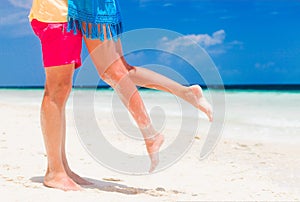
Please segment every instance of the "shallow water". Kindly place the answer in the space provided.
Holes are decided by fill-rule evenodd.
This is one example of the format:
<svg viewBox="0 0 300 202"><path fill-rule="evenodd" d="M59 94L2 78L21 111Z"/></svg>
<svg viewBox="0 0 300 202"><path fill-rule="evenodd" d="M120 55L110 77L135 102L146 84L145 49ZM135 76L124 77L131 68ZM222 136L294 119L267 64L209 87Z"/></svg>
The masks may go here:
<svg viewBox="0 0 300 202"><path fill-rule="evenodd" d="M257 91L235 90L226 91L226 101L225 105L226 117L224 121L224 128L223 135L231 137L248 138L252 138L262 140L282 141L290 143L300 143L300 92L296 91ZM167 93L151 90L140 90L142 96L148 111L154 118L161 119L162 122L167 121L171 124L167 127L178 127L182 118L188 118L188 116L195 116L193 110L189 108L183 108L182 101L176 97ZM73 103L74 96L91 97L94 101L93 106L88 107L94 107L98 118L111 113L117 114L119 108L122 109L121 105L116 95L111 89L89 90L76 89L72 93L67 106L71 110L76 107ZM41 102L43 93L43 89L0 89L0 105L9 104L29 106L39 106ZM204 113L199 113L200 119L205 119ZM181 116L184 109L186 112L184 117ZM209 95L209 91L205 91L205 95ZM222 93L218 91L213 93Z"/></svg>

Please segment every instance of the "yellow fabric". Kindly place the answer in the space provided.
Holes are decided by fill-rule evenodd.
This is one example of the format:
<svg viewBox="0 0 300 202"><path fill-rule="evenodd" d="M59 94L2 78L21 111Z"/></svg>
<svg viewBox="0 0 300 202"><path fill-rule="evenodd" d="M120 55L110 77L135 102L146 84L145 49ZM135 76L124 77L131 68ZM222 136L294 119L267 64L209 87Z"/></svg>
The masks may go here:
<svg viewBox="0 0 300 202"><path fill-rule="evenodd" d="M32 7L29 16L29 20L36 19L39 21L44 22L50 23L53 22L67 22L68 6L68 0L33 0Z"/></svg>

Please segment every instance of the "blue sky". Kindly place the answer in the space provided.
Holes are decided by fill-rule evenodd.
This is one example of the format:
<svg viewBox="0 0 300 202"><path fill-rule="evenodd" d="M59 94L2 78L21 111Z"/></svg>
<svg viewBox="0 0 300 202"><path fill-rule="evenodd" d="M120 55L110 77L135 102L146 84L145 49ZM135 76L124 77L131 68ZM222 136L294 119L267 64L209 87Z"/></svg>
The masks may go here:
<svg viewBox="0 0 300 202"><path fill-rule="evenodd" d="M144 28L157 28L168 29L180 33L185 37L193 40L205 49L213 60L225 84L300 84L300 0L294 0L120 0L125 31ZM38 40L31 30L27 17L31 4L31 0L1 0L0 11L0 86L41 86L44 82L44 74L42 66L40 45ZM135 62L142 65L155 61L156 53L143 54L144 63L132 56L128 59L131 64ZM175 60L169 65L187 77L189 82L193 83L198 82L193 79L193 73L186 71L184 67L177 68ZM87 55L85 48L82 55L84 60ZM176 42L183 43L180 38Z"/></svg>

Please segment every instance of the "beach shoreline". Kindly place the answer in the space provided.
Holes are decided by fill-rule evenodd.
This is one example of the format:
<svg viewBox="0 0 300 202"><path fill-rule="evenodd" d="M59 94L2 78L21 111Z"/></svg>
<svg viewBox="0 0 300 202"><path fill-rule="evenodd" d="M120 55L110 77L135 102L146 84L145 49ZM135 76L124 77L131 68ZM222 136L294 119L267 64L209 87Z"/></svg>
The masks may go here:
<svg viewBox="0 0 300 202"><path fill-rule="evenodd" d="M300 201L300 162L299 158L300 148L299 134L300 134L299 118L296 111L300 98L300 93L274 93L264 94L243 92L242 96L237 92L226 92L226 109L227 113L222 136L215 150L205 160L200 160L200 152L204 137L201 133L209 127L209 123L201 117L200 133L196 135L192 145L180 160L159 172L149 175L128 175L116 172L96 162L83 147L78 136L74 119L72 100L68 101L67 112L67 153L72 169L90 181L95 182L93 186L85 187L83 191L75 192L65 192L44 187L42 181L46 166L46 157L39 122L39 113L43 90L6 90L0 89L0 96L1 125L0 132L0 190L1 198L7 201L108 201L208 201L216 200L263 201ZM102 129L113 134L117 133L116 129L111 129L104 119L109 116L110 110L111 91L99 92L94 98L102 104L96 108L103 114L98 113L97 120ZM159 93L160 97L157 102L168 102L175 105L174 97ZM166 127L166 139L171 142L174 128L170 128L167 122ZM109 140L118 145L126 144L117 136L110 135ZM154 92L146 92L142 94L146 101L152 97ZM169 117L174 122L178 121L178 116L173 115ZM142 150L144 145L139 145L132 150Z"/></svg>

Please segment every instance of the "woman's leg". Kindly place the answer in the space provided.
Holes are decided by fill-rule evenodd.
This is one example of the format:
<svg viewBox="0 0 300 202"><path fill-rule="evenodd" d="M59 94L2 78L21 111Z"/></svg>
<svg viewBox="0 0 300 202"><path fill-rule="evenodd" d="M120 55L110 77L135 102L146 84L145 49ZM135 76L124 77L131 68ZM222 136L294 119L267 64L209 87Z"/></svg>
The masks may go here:
<svg viewBox="0 0 300 202"><path fill-rule="evenodd" d="M204 96L202 90L202 88L198 85L194 85L187 87L180 84L162 75L155 72L142 67L132 66L127 63L123 55L122 46L120 41L118 41L117 46L117 50L119 54L122 58L123 63L129 72L129 76L134 83L139 86L149 88L160 90L171 93L183 99L191 104L205 113L211 122L213 118L213 111L211 106Z"/></svg>
<svg viewBox="0 0 300 202"><path fill-rule="evenodd" d="M65 105L72 87L72 80L74 69L74 65L70 64L71 65L65 65L45 68L46 77L45 90L42 104L41 109L41 124L47 155L48 160L48 164L47 171L44 178L44 183L46 186L60 189L65 190L81 190L80 186L73 181L67 174L63 163L62 150L64 142L63 141L64 136L65 118L64 114L65 112Z"/></svg>
<svg viewBox="0 0 300 202"><path fill-rule="evenodd" d="M116 43L112 40L105 40L105 42L101 42L100 40L93 40L85 38L85 42L88 50L93 61L101 78L114 88L121 100L127 108L135 120L144 138L151 162L149 173L153 171L157 165L159 160L158 157L159 148L160 148L164 140L163 135L157 133L153 127L150 119L143 102L134 83L130 79L128 72L119 54L116 49Z"/></svg>
<svg viewBox="0 0 300 202"><path fill-rule="evenodd" d="M155 89L160 90L171 93L183 99L202 111L207 115L209 121L213 121L213 115L212 107L206 99L203 94L202 88L198 85L194 85L187 87L180 84L162 75L150 70L140 67L133 66L135 67L130 68L129 73L131 80L137 85L143 87Z"/></svg>

